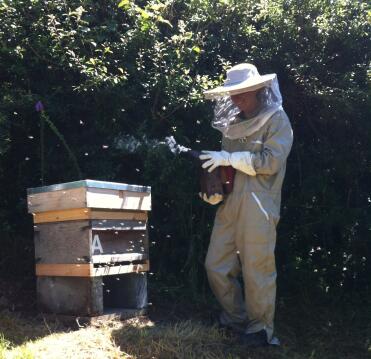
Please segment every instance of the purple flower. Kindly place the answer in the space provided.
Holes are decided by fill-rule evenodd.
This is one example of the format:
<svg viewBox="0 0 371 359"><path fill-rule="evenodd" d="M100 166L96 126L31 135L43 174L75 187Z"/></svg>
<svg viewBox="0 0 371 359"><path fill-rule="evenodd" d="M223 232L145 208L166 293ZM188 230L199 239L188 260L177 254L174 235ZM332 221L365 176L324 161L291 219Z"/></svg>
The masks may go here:
<svg viewBox="0 0 371 359"><path fill-rule="evenodd" d="M35 106L35 110L38 112L40 112L44 111L44 106L41 101L38 101Z"/></svg>

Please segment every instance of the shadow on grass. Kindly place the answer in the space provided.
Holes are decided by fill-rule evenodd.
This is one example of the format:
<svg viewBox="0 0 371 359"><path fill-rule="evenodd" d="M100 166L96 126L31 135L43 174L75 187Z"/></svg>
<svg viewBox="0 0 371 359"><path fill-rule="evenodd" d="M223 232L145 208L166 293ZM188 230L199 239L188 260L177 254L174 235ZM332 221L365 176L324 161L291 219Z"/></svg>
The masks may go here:
<svg viewBox="0 0 371 359"><path fill-rule="evenodd" d="M130 325L126 325L121 328L112 331L112 338L116 345L119 345L121 351L135 358L148 359L158 358L165 359L209 359L213 358L228 359L263 358L275 358L275 352L280 349L276 348L252 349L247 348L240 345L237 337L230 335L214 326L208 326L200 322L190 320L186 320L171 324L164 323L141 327Z"/></svg>
<svg viewBox="0 0 371 359"><path fill-rule="evenodd" d="M143 322L137 321L127 321L120 325L112 325L104 340L110 337L123 353L127 353L129 358L152 359L190 359L194 358L221 359L362 359L371 358L371 305L365 300L342 300L322 302L314 296L299 294L294 297L280 297L277 305L276 322L276 334L283 344L278 348L249 349L240 345L238 338L217 328L213 320L219 308L210 297L196 303L194 299L185 297L184 291L171 293L169 292L152 293L153 304L150 308L149 320ZM10 346L19 346L29 341L46 337L54 333L70 332L74 339L78 335L72 328L64 326L57 320L46 320L34 311L20 313L3 310L0 314L0 355L2 342ZM87 346L82 342L82 347L75 345L77 351ZM103 348L99 343L98 348Z"/></svg>
<svg viewBox="0 0 371 359"><path fill-rule="evenodd" d="M59 333L67 330L67 327L63 325L57 320L50 321L45 319L42 315L35 312L12 312L8 310L0 311L0 333L2 336L3 340L7 341L11 346L16 346L21 345L29 341L41 338L49 335L53 333Z"/></svg>
<svg viewBox="0 0 371 359"><path fill-rule="evenodd" d="M371 358L371 309L368 303L342 301L322 303L313 297L306 298L301 295L289 298L281 298L277 305L276 324L276 334L281 342L281 346L256 349L241 346L237 337L230 335L216 327L210 317L216 315L215 309L205 304L203 309L200 303L196 305L189 302L183 303L179 299L176 306L172 300L168 304L163 295L161 303L154 300L154 306L150 313L154 324L147 326L140 326L127 323L122 327L112 331L112 338L122 351L136 358L147 359L159 358L164 359L218 358L223 359L324 359L362 359Z"/></svg>

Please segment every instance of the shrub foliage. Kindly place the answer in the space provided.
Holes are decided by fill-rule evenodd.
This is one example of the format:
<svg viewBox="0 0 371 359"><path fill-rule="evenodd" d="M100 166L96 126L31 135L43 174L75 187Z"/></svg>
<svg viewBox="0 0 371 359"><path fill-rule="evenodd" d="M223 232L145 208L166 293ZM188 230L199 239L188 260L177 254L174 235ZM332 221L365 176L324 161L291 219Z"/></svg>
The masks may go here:
<svg viewBox="0 0 371 359"><path fill-rule="evenodd" d="M370 30L371 10L366 1L335 0L220 0L108 1L76 0L1 0L0 5L0 235L1 250L0 267L3 273L21 275L33 273L32 219L26 212L26 188L87 178L151 185L153 193L153 210L150 221L151 257L157 278L189 287L195 294L205 288L203 261L212 224L213 210L198 199L197 167L185 158L174 156L162 143L166 136L173 135L179 143L197 149L219 149L221 135L211 128L212 105L203 99L201 91L221 83L226 69L239 62L253 62L262 73L277 72L286 110L294 126L295 142L288 163L277 251L280 276L288 286L313 286L326 293L337 293L343 289L365 289L371 276L370 207L371 124L369 120L370 96ZM42 100L47 121L35 109L35 102Z"/></svg>

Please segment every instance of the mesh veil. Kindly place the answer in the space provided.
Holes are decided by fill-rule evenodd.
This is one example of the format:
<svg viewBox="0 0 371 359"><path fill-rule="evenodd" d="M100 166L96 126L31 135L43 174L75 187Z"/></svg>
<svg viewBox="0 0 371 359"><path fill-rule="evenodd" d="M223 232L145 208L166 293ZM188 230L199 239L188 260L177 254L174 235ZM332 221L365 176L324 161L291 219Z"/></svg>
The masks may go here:
<svg viewBox="0 0 371 359"><path fill-rule="evenodd" d="M282 99L277 78L276 76L270 83L270 84L261 89L257 94L260 104L258 112L252 118L244 119L237 115L241 112L238 107L234 105L228 93L220 93L213 96L214 104L214 117L212 121L212 127L222 132L224 136L233 139L249 136L250 135L264 125L269 118L278 110L282 109Z"/></svg>

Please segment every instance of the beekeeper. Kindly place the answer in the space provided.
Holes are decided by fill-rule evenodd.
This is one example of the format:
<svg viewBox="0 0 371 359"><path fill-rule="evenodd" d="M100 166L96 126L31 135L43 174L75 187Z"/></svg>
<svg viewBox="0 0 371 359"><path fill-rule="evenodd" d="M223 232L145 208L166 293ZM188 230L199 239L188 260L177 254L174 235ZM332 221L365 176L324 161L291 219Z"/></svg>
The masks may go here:
<svg viewBox="0 0 371 359"><path fill-rule="evenodd" d="M202 199L213 205L221 203L217 211L205 264L211 288L223 309L219 319L221 325L243 332L242 337L245 344L253 346L263 346L269 344L278 344L278 340L273 337L276 288L276 270L274 253L276 240L276 229L280 216L281 189L286 169L286 160L292 146L293 134L289 119L282 107L282 100L276 74L260 75L254 65L244 63L232 67L227 73L227 78L223 86L205 92L205 98L215 100L215 114L212 126L222 132L222 151L204 151L200 158L204 160L203 167L211 171L220 166L232 166L237 170L234 181L233 190L229 195L216 194L208 197L204 194ZM244 297L238 279L241 270L244 284Z"/></svg>

